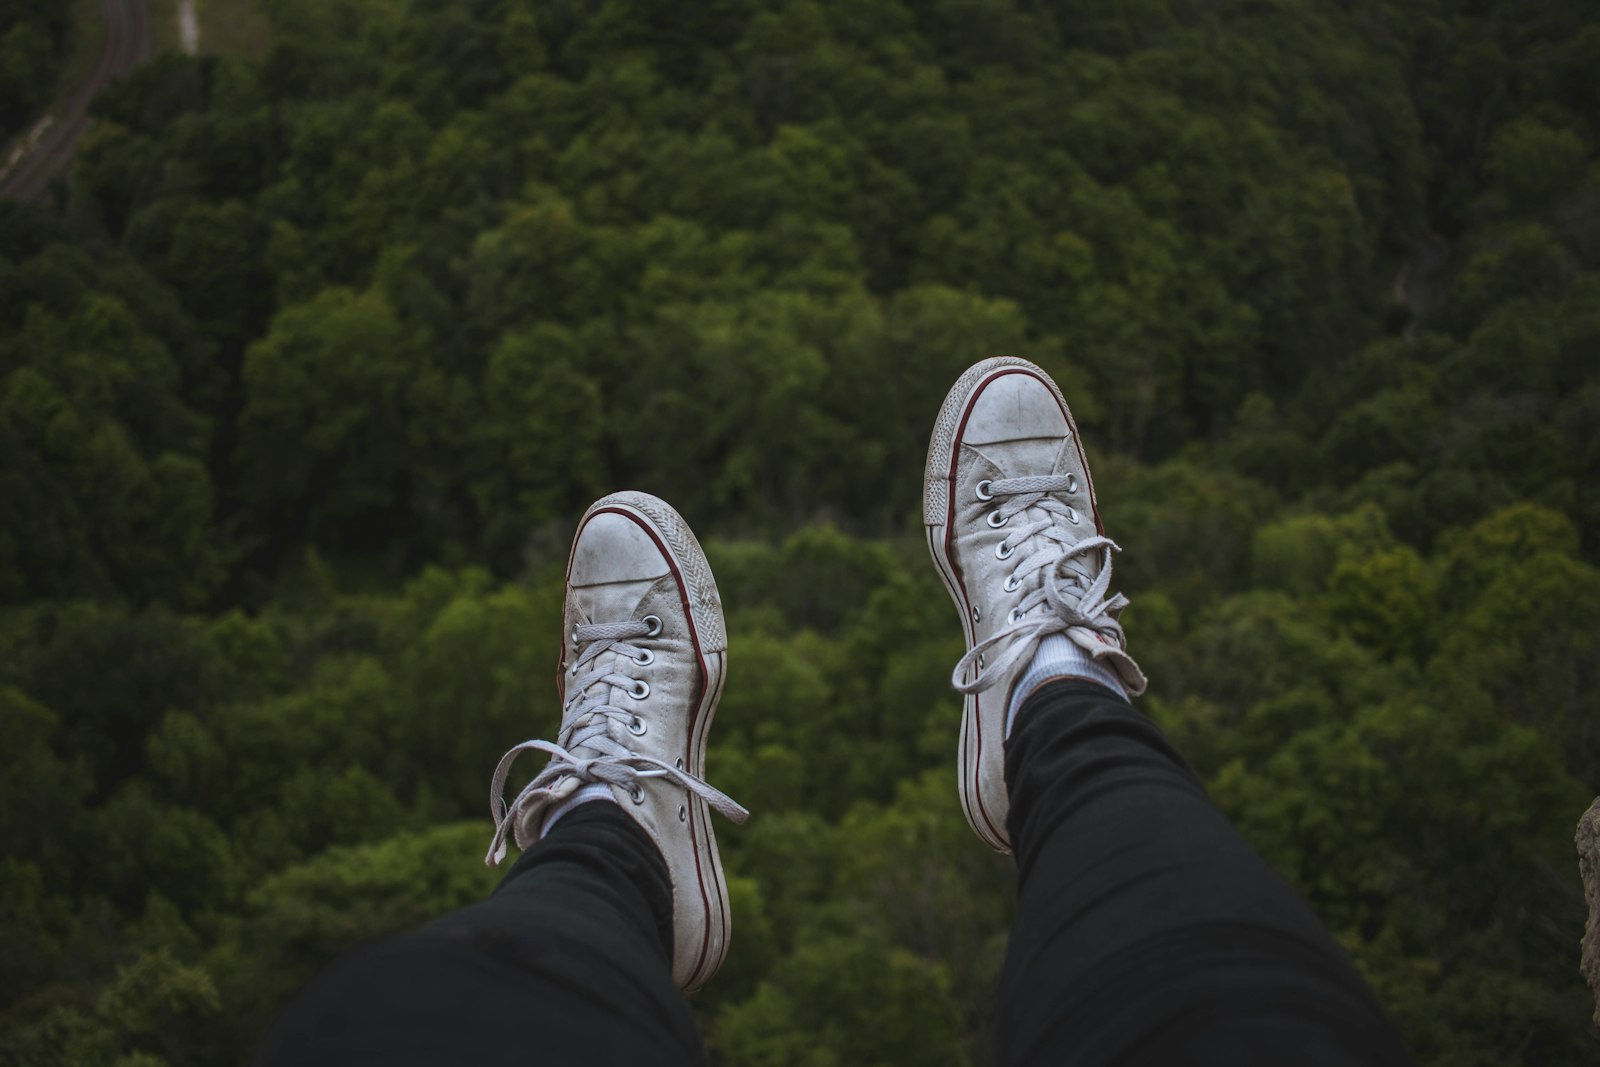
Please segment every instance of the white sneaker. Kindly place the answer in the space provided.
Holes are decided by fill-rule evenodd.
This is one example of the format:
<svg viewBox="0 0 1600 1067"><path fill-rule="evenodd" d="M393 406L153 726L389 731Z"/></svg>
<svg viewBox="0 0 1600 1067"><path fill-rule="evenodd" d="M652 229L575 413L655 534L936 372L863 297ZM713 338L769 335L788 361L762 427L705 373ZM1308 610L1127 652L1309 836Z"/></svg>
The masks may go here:
<svg viewBox="0 0 1600 1067"><path fill-rule="evenodd" d="M960 793L967 820L979 837L998 851L1011 851L1006 824L1009 802L1004 775L1006 720L1013 689L1043 637L1059 632L1122 678L1130 695L1142 693L1146 679L1129 655L1117 616L1128 601L1120 595L1108 596L1114 543L1104 535L1087 466L1073 419L1058 387L1040 367L1020 358L996 357L978 363L961 376L945 400L932 435L925 477L924 516L930 552L963 621L969 651L956 666L951 683L966 695L959 749Z"/></svg>
<svg viewBox="0 0 1600 1067"><path fill-rule="evenodd" d="M528 740L506 753L495 772L490 798L496 829L487 862L503 859L509 833L524 850L540 838L551 810L587 784L598 783L644 828L664 856L674 890L674 979L686 992L698 988L718 970L728 950L730 922L727 888L707 808L743 823L746 810L703 781L707 735L726 677L726 636L719 594L705 555L691 530L674 509L654 496L624 491L593 503L579 524L569 560L563 630L565 637L558 684L563 712L557 743ZM509 765L527 749L550 753L550 763L506 806L502 797Z"/></svg>

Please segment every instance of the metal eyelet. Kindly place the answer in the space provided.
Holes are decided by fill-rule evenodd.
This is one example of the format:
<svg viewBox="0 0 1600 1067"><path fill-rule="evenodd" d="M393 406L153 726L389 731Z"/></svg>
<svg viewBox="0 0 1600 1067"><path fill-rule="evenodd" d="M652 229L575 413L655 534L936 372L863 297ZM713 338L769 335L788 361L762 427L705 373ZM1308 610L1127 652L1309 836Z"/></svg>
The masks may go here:
<svg viewBox="0 0 1600 1067"><path fill-rule="evenodd" d="M978 667L981 671L986 665L985 658L983 653L979 653L977 660Z"/></svg>
<svg viewBox="0 0 1600 1067"><path fill-rule="evenodd" d="M641 679L636 679L628 691L630 696L636 700L643 700L649 697L651 691L647 682Z"/></svg>
<svg viewBox="0 0 1600 1067"><path fill-rule="evenodd" d="M641 649L639 655L634 658L634 662L640 666L647 666L651 664L655 661L655 654L650 649Z"/></svg>
<svg viewBox="0 0 1600 1067"><path fill-rule="evenodd" d="M687 822L687 811L686 806L680 806L678 816L680 822Z"/></svg>
<svg viewBox="0 0 1600 1067"><path fill-rule="evenodd" d="M1080 517L1078 512L1073 508L1069 506L1067 509L1067 514L1069 521L1073 524L1080 524Z"/></svg>
<svg viewBox="0 0 1600 1067"><path fill-rule="evenodd" d="M1010 517L1000 518L1000 512L994 511L989 514L986 521L991 528L1001 528L1008 524Z"/></svg>
<svg viewBox="0 0 1600 1067"><path fill-rule="evenodd" d="M971 618L974 623L981 623L981 611L977 606L973 606L971 610Z"/></svg>
<svg viewBox="0 0 1600 1067"><path fill-rule="evenodd" d="M1007 616L1007 623L1013 625L1020 621L1021 617L1021 612L1017 609L1012 609Z"/></svg>
<svg viewBox="0 0 1600 1067"><path fill-rule="evenodd" d="M576 662L574 662L569 672L570 676L575 677L578 672L578 666Z"/></svg>
<svg viewBox="0 0 1600 1067"><path fill-rule="evenodd" d="M629 733L635 736L642 736L647 732L648 726L640 717L634 716L627 726Z"/></svg>
<svg viewBox="0 0 1600 1067"><path fill-rule="evenodd" d="M680 770L684 769L684 760L680 757L675 760L675 767Z"/></svg>
<svg viewBox="0 0 1600 1067"><path fill-rule="evenodd" d="M645 636L653 637L659 635L662 631L663 627L662 620L654 614L645 616L642 620L649 628Z"/></svg>
<svg viewBox="0 0 1600 1067"><path fill-rule="evenodd" d="M1007 578L1003 586L1005 592L1015 592L1021 583L1017 580L1015 573Z"/></svg>
<svg viewBox="0 0 1600 1067"><path fill-rule="evenodd" d="M995 553L996 558L1002 560L1009 559L1015 552L1015 546L1008 546L1006 542L1002 541L996 548Z"/></svg>
<svg viewBox="0 0 1600 1067"><path fill-rule="evenodd" d="M642 786L636 784L628 788L630 796L634 804L638 805L643 803L644 799L644 791Z"/></svg>
<svg viewBox="0 0 1600 1067"><path fill-rule="evenodd" d="M1074 474L1068 473L1066 477L1067 481L1067 491L1070 493L1076 493L1078 490L1078 483Z"/></svg>
<svg viewBox="0 0 1600 1067"><path fill-rule="evenodd" d="M576 625L571 632L571 642L574 649L578 648L578 633Z"/></svg>
<svg viewBox="0 0 1600 1067"><path fill-rule="evenodd" d="M993 499L993 495L990 489L992 482L987 479L978 482L975 492L977 499L985 502Z"/></svg>

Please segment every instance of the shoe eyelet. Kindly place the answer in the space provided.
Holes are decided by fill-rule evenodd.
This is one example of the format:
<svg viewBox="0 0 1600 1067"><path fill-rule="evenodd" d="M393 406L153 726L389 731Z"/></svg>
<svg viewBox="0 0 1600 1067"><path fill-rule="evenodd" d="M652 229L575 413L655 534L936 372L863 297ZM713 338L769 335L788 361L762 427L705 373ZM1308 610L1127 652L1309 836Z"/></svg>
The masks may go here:
<svg viewBox="0 0 1600 1067"><path fill-rule="evenodd" d="M680 806L678 814L679 821L682 823L686 823L687 819L687 810L686 806Z"/></svg>
<svg viewBox="0 0 1600 1067"><path fill-rule="evenodd" d="M1066 477L1067 481L1067 491L1070 493L1076 493L1078 490L1078 483L1074 474L1068 473Z"/></svg>
<svg viewBox="0 0 1600 1067"><path fill-rule="evenodd" d="M1009 546L1004 540L997 545L995 552L996 559L1004 560L1009 559L1015 552L1015 546Z"/></svg>
<svg viewBox="0 0 1600 1067"><path fill-rule="evenodd" d="M1067 517L1072 524L1080 524L1080 517L1078 512L1073 508L1069 506L1067 509Z"/></svg>
<svg viewBox="0 0 1600 1067"><path fill-rule="evenodd" d="M975 624L981 622L981 610L976 606L971 607L971 616L972 620Z"/></svg>
<svg viewBox="0 0 1600 1067"><path fill-rule="evenodd" d="M1014 625L1021 620L1021 612L1017 609L1012 609L1007 616L1007 620L1008 624Z"/></svg>
<svg viewBox="0 0 1600 1067"><path fill-rule="evenodd" d="M648 666L655 661L655 654L650 649L641 649L639 655L634 658L634 662L640 666Z"/></svg>
<svg viewBox="0 0 1600 1067"><path fill-rule="evenodd" d="M577 649L579 643L578 638L578 631L576 625L571 632L571 642L574 649Z"/></svg>
<svg viewBox="0 0 1600 1067"><path fill-rule="evenodd" d="M987 479L978 482L975 492L976 498L980 501L988 501L993 499L993 495L990 489L992 482Z"/></svg>
<svg viewBox="0 0 1600 1067"><path fill-rule="evenodd" d="M986 666L985 658L983 653L979 653L977 660L977 664L980 671Z"/></svg>
<svg viewBox="0 0 1600 1067"><path fill-rule="evenodd" d="M992 528L1001 528L1008 524L1010 517L1000 518L1000 511L994 511L989 514L987 518L987 524Z"/></svg>
<svg viewBox="0 0 1600 1067"><path fill-rule="evenodd" d="M1019 588L1020 583L1017 579L1015 573L1007 578L1003 586L1004 591L1009 593L1014 592Z"/></svg>
<svg viewBox="0 0 1600 1067"><path fill-rule="evenodd" d="M643 736L647 731L648 727L644 720L638 716L634 716L627 726L629 733L635 736Z"/></svg>
<svg viewBox="0 0 1600 1067"><path fill-rule="evenodd" d="M578 667L576 662L574 662L571 667L569 672L569 676L576 677L578 671Z"/></svg>
<svg viewBox="0 0 1600 1067"><path fill-rule="evenodd" d="M675 767L680 770L684 769L684 762L681 756L675 760Z"/></svg>
<svg viewBox="0 0 1600 1067"><path fill-rule="evenodd" d="M642 804L644 800L644 791L641 785L636 784L629 787L629 792L633 803L637 805Z"/></svg>
<svg viewBox="0 0 1600 1067"><path fill-rule="evenodd" d="M663 627L662 620L654 614L645 616L642 620L649 628L644 636L653 637L659 635L662 631Z"/></svg>
<svg viewBox="0 0 1600 1067"><path fill-rule="evenodd" d="M636 679L628 691L630 696L636 700L643 700L649 697L651 691L647 682L641 679Z"/></svg>

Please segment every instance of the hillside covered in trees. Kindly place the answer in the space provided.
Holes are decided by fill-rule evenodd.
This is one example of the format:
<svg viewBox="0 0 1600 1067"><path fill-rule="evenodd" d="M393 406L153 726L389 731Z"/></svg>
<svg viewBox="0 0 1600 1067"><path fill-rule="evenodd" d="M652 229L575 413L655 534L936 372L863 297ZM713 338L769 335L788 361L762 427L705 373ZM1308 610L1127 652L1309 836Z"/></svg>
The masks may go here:
<svg viewBox="0 0 1600 1067"><path fill-rule="evenodd" d="M552 734L562 566L574 519L595 495L635 487L672 500L705 539L730 612L730 680L711 746L710 780L754 811L745 828L718 827L734 895L733 956L694 1004L719 1065L986 1064L1013 874L965 828L953 786L960 631L920 543L921 466L931 420L956 373L989 353L1028 355L1061 380L1090 442L1133 648L1152 680L1141 706L1167 729L1243 832L1302 891L1360 963L1426 1065L1592 1064L1598 1049L1577 964L1584 914L1570 834L1600 781L1600 29L1584 0L1126 0L263 0L273 36L263 59L161 56L103 95L69 181L48 208L0 202L0 1066L184 1067L241 1062L284 996L341 950L486 893L487 777L510 743Z"/></svg>

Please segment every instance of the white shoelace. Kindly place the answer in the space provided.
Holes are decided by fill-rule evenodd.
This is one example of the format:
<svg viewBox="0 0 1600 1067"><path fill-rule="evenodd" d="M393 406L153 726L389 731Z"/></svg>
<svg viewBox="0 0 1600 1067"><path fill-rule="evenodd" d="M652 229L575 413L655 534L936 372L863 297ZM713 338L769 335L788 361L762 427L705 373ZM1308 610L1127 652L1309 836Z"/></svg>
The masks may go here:
<svg viewBox="0 0 1600 1067"><path fill-rule="evenodd" d="M635 799L642 797L642 779L669 778L704 799L710 807L739 824L748 817L748 810L685 769L633 752L611 732L611 723L621 723L631 732L643 733L644 722L632 712L608 703L615 690L624 689L641 698L648 693L648 683L610 669L621 659L648 662L649 651L627 642L656 632L650 624L640 619L626 622L580 625L574 629L573 640L578 652L572 666L559 743L533 739L514 746L500 760L491 783L490 808L496 829L485 863L497 866L506 855L508 834L525 850L537 839L521 816L531 803L554 798L557 787L566 779L622 786ZM504 786L511 765L522 752L538 750L553 757L508 806L504 800ZM614 654L610 665L602 665L600 658L608 653Z"/></svg>
<svg viewBox="0 0 1600 1067"><path fill-rule="evenodd" d="M1038 574L1037 586L1027 593L1008 617L1008 625L972 648L956 663L951 684L962 693L977 693L992 686L1013 667L1030 659L1042 639L1051 634L1076 632L1102 646L1125 649L1125 636L1115 615L1129 603L1121 593L1108 597L1112 571L1112 552L1121 550L1111 539L1099 534L1078 540L1063 523L1071 523L1077 512L1048 494L1073 491L1077 481L1063 474L995 480L989 483L988 492L997 500L996 524L1006 527L1019 514L1034 520L1011 530L995 551L1002 559L1008 558L1033 539L1035 549L1016 564L1007 580L1008 591L1014 591ZM1092 579L1063 563L1097 549L1101 553L1099 571Z"/></svg>

